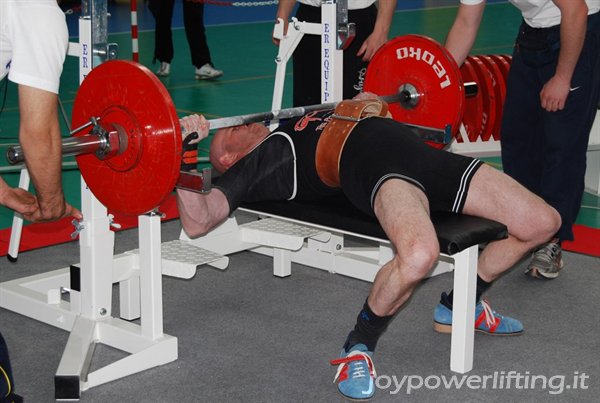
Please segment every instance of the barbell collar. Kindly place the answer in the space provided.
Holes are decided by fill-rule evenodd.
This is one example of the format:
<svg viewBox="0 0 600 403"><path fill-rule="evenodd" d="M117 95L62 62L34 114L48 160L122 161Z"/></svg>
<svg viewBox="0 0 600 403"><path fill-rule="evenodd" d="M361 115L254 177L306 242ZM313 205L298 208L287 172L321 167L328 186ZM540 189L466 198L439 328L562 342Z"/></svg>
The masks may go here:
<svg viewBox="0 0 600 403"><path fill-rule="evenodd" d="M420 98L424 94L420 94L415 86L409 83L401 85L399 89L400 98L399 102L401 106L405 109L414 109L419 103Z"/></svg>
<svg viewBox="0 0 600 403"><path fill-rule="evenodd" d="M108 130L102 127L99 123L100 118L91 118L89 122L71 131L71 134L77 133L93 125L91 133L85 135L66 137L61 139L61 154L63 157L74 156L85 154L94 154L101 160L109 158L121 153L127 148L127 136L122 127L118 125L110 125ZM19 144L7 147L6 158L10 166L25 162L25 156L22 148Z"/></svg>

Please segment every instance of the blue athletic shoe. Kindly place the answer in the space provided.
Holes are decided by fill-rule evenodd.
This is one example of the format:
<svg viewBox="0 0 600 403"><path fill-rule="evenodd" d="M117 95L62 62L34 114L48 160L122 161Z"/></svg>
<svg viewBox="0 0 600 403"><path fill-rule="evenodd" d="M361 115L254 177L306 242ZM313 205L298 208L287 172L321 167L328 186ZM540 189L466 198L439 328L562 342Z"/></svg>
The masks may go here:
<svg viewBox="0 0 600 403"><path fill-rule="evenodd" d="M375 391L374 381L376 374L372 358L372 352L368 350L364 344L357 344L351 348L348 354L342 349L341 358L330 361L332 365L339 365L333 382L338 381L338 390L346 397L355 400L368 400L374 395Z"/></svg>
<svg viewBox="0 0 600 403"><path fill-rule="evenodd" d="M512 318L503 316L493 311L486 300L482 300L475 306L475 330L489 335L508 336L523 334L523 325L519 320ZM452 311L440 302L435 309L434 314L434 330L441 333L451 333L452 329Z"/></svg>

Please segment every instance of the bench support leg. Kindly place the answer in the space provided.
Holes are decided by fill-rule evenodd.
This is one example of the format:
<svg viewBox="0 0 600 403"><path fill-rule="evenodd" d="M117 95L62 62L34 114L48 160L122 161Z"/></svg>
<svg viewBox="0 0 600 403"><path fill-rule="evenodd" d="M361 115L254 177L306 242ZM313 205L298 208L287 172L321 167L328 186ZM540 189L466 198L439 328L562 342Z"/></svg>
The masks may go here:
<svg viewBox="0 0 600 403"><path fill-rule="evenodd" d="M451 370L460 373L465 373L470 371L473 367L475 299L477 271L478 245L474 245L453 256L455 260L454 281L453 316L451 342Z"/></svg>
<svg viewBox="0 0 600 403"><path fill-rule="evenodd" d="M279 249L273 249L273 259L274 275L282 278L287 277L291 275L291 253L289 250Z"/></svg>

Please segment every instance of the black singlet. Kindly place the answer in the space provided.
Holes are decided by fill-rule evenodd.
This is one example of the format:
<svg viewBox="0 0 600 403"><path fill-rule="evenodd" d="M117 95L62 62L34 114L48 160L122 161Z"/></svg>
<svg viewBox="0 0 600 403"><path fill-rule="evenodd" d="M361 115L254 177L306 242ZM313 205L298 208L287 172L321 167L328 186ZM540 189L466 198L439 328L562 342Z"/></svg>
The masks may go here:
<svg viewBox="0 0 600 403"><path fill-rule="evenodd" d="M286 200L290 199L305 200L312 200L317 199L340 192L340 189L331 188L321 182L315 168L315 152L317 143L321 133L333 112L332 110L312 112L299 118L290 119L280 126L262 142L221 176L214 187L223 191L229 203L231 212L243 202L247 202L267 200Z"/></svg>
<svg viewBox="0 0 600 403"><path fill-rule="evenodd" d="M224 173L215 186L225 192L231 212L243 202L270 200L312 200L322 198L342 191L355 206L368 214L373 215L372 205L378 190L386 180L395 179L407 181L423 191L429 200L431 210L462 212L471 179L482 163L476 159L435 149L426 145L411 131L394 120L376 117L363 120L355 128L344 145L340 161L340 176L342 189L331 188L321 182L315 168L315 153L318 140L333 111L319 111L291 120L281 126L246 156Z"/></svg>

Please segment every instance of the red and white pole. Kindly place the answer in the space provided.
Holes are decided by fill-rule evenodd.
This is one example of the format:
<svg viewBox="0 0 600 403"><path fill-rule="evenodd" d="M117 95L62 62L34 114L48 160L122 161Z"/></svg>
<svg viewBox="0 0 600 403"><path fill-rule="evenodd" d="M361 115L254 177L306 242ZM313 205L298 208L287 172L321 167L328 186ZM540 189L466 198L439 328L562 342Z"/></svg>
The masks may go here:
<svg viewBox="0 0 600 403"><path fill-rule="evenodd" d="M132 60L139 63L139 55L138 34L137 11L137 0L130 0L131 22L132 49Z"/></svg>

